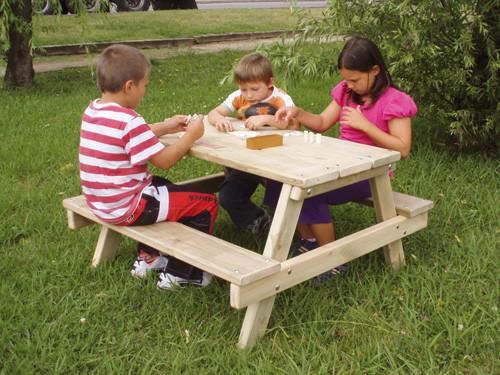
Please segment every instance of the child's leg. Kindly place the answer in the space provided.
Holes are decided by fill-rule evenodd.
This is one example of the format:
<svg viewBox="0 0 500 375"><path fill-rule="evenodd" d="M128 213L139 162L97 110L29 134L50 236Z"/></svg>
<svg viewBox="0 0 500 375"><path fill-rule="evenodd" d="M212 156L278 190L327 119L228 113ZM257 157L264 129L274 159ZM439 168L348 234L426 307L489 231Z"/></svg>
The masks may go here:
<svg viewBox="0 0 500 375"><path fill-rule="evenodd" d="M315 239L318 243L320 247L335 240L335 236L333 223L331 222L329 223L305 224L298 224L297 227L299 233L302 239Z"/></svg>
<svg viewBox="0 0 500 375"><path fill-rule="evenodd" d="M151 185L145 189L137 209L124 225L145 225L167 220L172 221L178 221L194 228L208 233L212 232L218 209L216 197L212 194L201 193L190 190L189 186L175 185L162 178L155 176ZM205 274L200 270L171 256L162 256L154 249L139 242L138 247L138 258L134 264L132 272L135 276L144 277L149 270L159 268L154 266L157 262L160 268L177 277L177 281L183 280L195 283L199 281L201 286Z"/></svg>
<svg viewBox="0 0 500 375"><path fill-rule="evenodd" d="M251 201L251 197L254 193L260 183L262 183L262 178L248 173L233 169L228 169L227 175L219 191L219 200L221 205L228 213L235 225L239 228L248 229L252 229L253 224L260 220L266 215L263 209L257 206Z"/></svg>

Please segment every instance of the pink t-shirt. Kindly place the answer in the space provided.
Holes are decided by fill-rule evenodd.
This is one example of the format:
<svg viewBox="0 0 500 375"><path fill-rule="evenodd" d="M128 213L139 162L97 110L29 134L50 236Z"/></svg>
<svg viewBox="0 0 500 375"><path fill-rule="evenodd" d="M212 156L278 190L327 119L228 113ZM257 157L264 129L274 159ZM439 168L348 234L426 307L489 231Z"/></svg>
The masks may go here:
<svg viewBox="0 0 500 375"><path fill-rule="evenodd" d="M399 90L393 87L388 87L380 96L376 102L371 105L361 105L360 109L365 117L373 124L385 132L389 134L389 121L395 118L414 117L417 112L417 107L414 101L410 96ZM359 143L371 145L375 145L373 141L363 131L355 129L350 126L345 124L340 124L340 134L339 138ZM355 108L359 105L349 99L350 93L346 82L344 79L334 87L331 92L332 98L342 107L347 106ZM342 118L342 110L340 116Z"/></svg>

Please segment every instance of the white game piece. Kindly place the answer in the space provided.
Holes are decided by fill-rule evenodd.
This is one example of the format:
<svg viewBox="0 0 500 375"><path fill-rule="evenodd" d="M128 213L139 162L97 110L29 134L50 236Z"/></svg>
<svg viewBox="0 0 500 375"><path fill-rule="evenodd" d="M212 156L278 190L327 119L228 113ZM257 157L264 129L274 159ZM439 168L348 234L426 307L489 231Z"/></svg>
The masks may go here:
<svg viewBox="0 0 500 375"><path fill-rule="evenodd" d="M303 133L304 141L308 142L306 141L308 141L308 135L309 131L305 130Z"/></svg>
<svg viewBox="0 0 500 375"><path fill-rule="evenodd" d="M314 143L314 136L315 136L313 132L309 132L309 137L308 142L310 143Z"/></svg>
<svg viewBox="0 0 500 375"><path fill-rule="evenodd" d="M321 133L316 133L315 136L315 140L316 144L321 144L321 139L322 141L321 137L322 137Z"/></svg>

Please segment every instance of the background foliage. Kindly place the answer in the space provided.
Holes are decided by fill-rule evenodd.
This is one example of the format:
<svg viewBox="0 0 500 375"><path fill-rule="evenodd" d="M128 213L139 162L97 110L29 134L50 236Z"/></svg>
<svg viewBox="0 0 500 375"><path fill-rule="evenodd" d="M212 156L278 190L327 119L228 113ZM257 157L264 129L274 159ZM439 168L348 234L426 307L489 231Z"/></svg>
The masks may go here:
<svg viewBox="0 0 500 375"><path fill-rule="evenodd" d="M290 83L300 76L330 77L334 73L338 53L329 46L317 47L305 54L301 48L304 42L338 40L341 35L361 34L371 39L382 49L392 75L400 87L411 94L419 105L421 112L438 132L440 136L451 135L453 140L463 147L480 146L499 147L500 92L498 88L500 35L499 28L500 1L496 0L487 1L455 0L386 0L382 1L366 0L331 0L323 18L310 18L305 13L297 27L298 34L293 45L281 44L268 52L277 66Z"/></svg>

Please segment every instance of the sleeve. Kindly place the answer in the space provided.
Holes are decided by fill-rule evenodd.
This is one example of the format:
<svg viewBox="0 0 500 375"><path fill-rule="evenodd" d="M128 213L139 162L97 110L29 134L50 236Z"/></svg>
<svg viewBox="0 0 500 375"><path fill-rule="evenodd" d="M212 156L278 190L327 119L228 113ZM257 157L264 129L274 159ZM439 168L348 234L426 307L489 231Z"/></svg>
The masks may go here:
<svg viewBox="0 0 500 375"><path fill-rule="evenodd" d="M383 109L382 114L384 120L388 121L395 118L414 117L418 110L416 104L412 98L407 94L397 90L395 90L393 95L392 95Z"/></svg>
<svg viewBox="0 0 500 375"><path fill-rule="evenodd" d="M229 111L229 112L233 112L237 110L238 108L235 107L234 102L235 104L235 99L239 97L241 94L240 90L236 90L227 97L222 104L226 106Z"/></svg>
<svg viewBox="0 0 500 375"><path fill-rule="evenodd" d="M346 104L346 99L348 91L348 89L347 84L345 80L340 81L333 89L332 87L331 94L332 98L338 105L342 107Z"/></svg>
<svg viewBox="0 0 500 375"><path fill-rule="evenodd" d="M283 100L284 98L285 105L286 107L290 107L295 106L295 105L291 97L287 94L285 94Z"/></svg>
<svg viewBox="0 0 500 375"><path fill-rule="evenodd" d="M147 163L147 161L160 152L165 148L142 117L134 117L126 126L124 135L126 142L125 149L129 156L131 164L135 166Z"/></svg>

